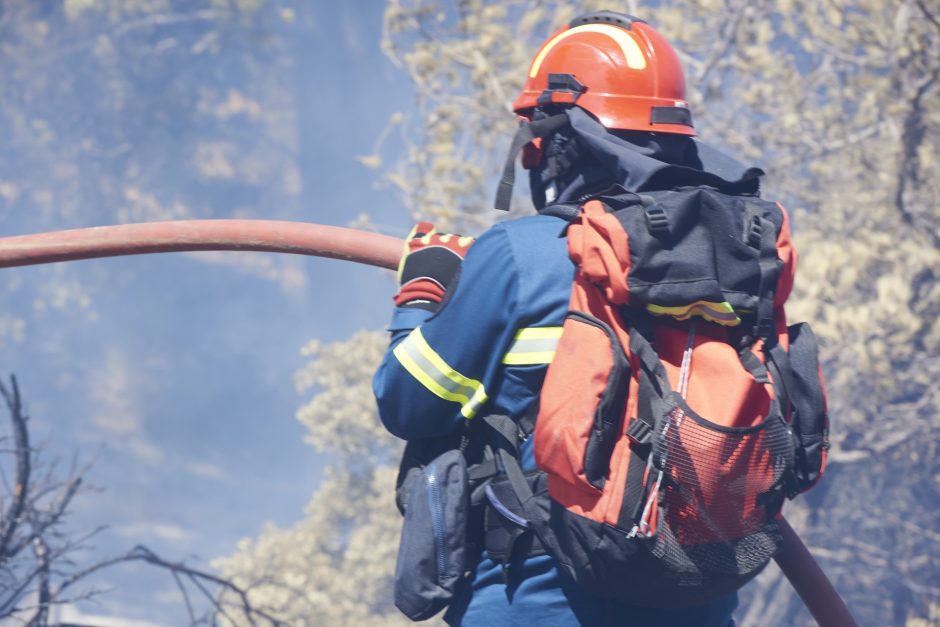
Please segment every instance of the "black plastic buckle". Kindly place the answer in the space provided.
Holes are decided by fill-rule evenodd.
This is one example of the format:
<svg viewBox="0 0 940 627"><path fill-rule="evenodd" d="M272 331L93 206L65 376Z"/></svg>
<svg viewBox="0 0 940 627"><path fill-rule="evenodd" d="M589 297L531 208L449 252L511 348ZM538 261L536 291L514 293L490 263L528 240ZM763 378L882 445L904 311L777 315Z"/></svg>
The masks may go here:
<svg viewBox="0 0 940 627"><path fill-rule="evenodd" d="M767 340L775 335L775 327L772 319L765 319L757 321L753 329L753 336L759 339Z"/></svg>
<svg viewBox="0 0 940 627"><path fill-rule="evenodd" d="M653 428L647 423L638 419L633 419L626 432L627 437L635 444L640 445L648 445L652 440Z"/></svg>
<svg viewBox="0 0 940 627"><path fill-rule="evenodd" d="M583 92L587 92L587 87L578 81L574 75L563 73L549 73L548 78L548 87L539 96L537 100L538 105L545 106L553 103L553 95L557 93L562 94L568 94L572 97L567 104L574 104Z"/></svg>
<svg viewBox="0 0 940 627"><path fill-rule="evenodd" d="M669 232L669 220L664 210L660 207L654 206L644 207L649 232L655 237L659 237L668 236Z"/></svg>
<svg viewBox="0 0 940 627"><path fill-rule="evenodd" d="M797 472L794 468L789 468L784 477L784 489L786 498L792 500L801 493L800 482Z"/></svg>

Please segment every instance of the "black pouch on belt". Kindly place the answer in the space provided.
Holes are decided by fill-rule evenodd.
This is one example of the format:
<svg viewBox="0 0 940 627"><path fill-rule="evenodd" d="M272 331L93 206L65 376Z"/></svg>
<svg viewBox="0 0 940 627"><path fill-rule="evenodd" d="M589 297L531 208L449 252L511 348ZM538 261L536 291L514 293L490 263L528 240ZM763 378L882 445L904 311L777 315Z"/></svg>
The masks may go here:
<svg viewBox="0 0 940 627"><path fill-rule="evenodd" d="M470 505L470 492L466 459L460 450L448 450L420 469L414 468L407 475L398 492L404 495L404 521L395 573L394 598L396 607L412 620L418 621L430 618L448 605L467 570L469 553L467 527Z"/></svg>

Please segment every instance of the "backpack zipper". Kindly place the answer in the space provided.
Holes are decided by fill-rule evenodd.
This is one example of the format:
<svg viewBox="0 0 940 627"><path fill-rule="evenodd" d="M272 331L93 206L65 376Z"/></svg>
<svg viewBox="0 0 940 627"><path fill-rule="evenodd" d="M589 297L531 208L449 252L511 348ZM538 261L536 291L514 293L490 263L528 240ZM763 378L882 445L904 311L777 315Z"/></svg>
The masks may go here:
<svg viewBox="0 0 940 627"><path fill-rule="evenodd" d="M438 577L441 578L445 576L447 568L446 539L446 532L444 520L443 506L440 489L440 482L436 474L436 466L432 464L425 469L425 480L428 490L428 496L437 562L438 572Z"/></svg>

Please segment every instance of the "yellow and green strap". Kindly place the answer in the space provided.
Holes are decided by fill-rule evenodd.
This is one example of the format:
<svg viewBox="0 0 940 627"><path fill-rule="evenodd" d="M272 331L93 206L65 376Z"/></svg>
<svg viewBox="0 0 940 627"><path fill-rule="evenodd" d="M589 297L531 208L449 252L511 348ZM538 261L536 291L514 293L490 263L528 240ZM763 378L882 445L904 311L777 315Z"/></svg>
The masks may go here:
<svg viewBox="0 0 940 627"><path fill-rule="evenodd" d="M667 315L680 320L687 320L693 316L699 316L709 321L725 326L739 326L741 320L730 303L726 302L713 302L701 300L686 305L670 307L653 304L648 304L646 309L655 315Z"/></svg>

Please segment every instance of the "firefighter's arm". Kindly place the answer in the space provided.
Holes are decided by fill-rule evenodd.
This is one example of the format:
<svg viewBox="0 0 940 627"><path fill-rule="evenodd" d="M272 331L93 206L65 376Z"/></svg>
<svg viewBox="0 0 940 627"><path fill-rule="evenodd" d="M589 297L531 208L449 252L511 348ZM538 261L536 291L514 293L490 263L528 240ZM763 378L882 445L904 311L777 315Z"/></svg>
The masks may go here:
<svg viewBox="0 0 940 627"><path fill-rule="evenodd" d="M497 225L472 245L461 267L458 279L449 287L443 303L436 313L398 307L390 326L392 341L373 380L373 386L383 424L396 436L407 439L438 436L448 433L465 420L481 414L494 392L502 357L514 334L518 281L507 237L503 229Z"/></svg>

